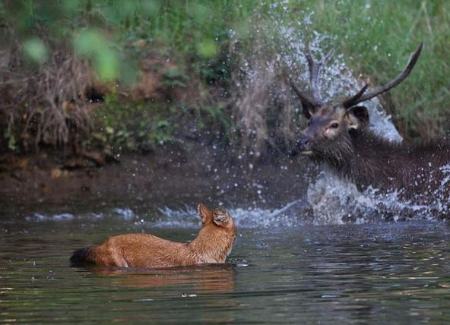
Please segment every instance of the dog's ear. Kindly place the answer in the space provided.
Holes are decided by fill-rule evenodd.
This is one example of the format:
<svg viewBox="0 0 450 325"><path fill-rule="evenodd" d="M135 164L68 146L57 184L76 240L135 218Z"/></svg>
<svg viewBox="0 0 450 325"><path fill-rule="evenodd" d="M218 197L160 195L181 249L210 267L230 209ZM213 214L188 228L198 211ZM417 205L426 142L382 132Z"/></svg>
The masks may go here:
<svg viewBox="0 0 450 325"><path fill-rule="evenodd" d="M227 211L217 211L214 213L213 220L214 224L221 227L226 227L230 221L231 219L231 217Z"/></svg>
<svg viewBox="0 0 450 325"><path fill-rule="evenodd" d="M210 222L212 222L211 221L213 217L213 211L208 208L207 206L202 203L199 203L197 209L198 213L201 218L203 224Z"/></svg>

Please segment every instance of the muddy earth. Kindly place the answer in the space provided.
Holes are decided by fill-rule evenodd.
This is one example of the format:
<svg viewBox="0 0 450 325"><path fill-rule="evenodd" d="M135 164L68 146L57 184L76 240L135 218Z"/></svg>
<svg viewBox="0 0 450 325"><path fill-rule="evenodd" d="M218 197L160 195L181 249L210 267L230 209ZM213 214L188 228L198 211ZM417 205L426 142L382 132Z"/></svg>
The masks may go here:
<svg viewBox="0 0 450 325"><path fill-rule="evenodd" d="M185 205L192 205L199 201L220 204L238 206L279 207L304 196L309 183L315 175L315 168L303 158L295 159L285 156L257 160L231 153L206 144L192 143L183 148L161 148L149 154L132 154L118 155L116 160L99 167L94 163L85 159L76 158L62 159L51 153L43 153L21 157L11 156L4 156L0 168L0 207L19 212L29 211L52 206L69 209L73 206L81 207L120 205L145 207L150 206L164 206L179 207Z"/></svg>

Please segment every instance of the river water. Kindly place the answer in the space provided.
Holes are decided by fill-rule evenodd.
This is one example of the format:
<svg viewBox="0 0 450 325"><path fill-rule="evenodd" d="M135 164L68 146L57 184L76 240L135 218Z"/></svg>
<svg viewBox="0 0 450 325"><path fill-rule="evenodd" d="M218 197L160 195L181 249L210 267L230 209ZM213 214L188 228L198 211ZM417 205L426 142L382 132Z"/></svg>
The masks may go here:
<svg viewBox="0 0 450 325"><path fill-rule="evenodd" d="M301 215L276 215L264 210L231 210L239 226L237 240L227 265L159 270L127 270L74 268L69 265L70 254L75 249L100 242L112 234L143 231L174 240L187 241L193 238L198 230L199 224L193 211L178 211L166 209L138 213L128 209L104 209L93 212L51 212L36 214L3 211L0 220L0 323L157 323L162 321L184 323L331 323L392 322L401 323L450 322L450 228L446 222L419 221L396 223L376 223L333 225L315 225L304 223Z"/></svg>

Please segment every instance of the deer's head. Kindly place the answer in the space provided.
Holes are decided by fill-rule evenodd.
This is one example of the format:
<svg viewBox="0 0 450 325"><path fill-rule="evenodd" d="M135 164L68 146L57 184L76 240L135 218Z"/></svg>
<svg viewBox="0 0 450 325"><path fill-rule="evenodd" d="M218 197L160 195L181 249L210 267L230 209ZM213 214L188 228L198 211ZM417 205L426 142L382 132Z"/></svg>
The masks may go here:
<svg viewBox="0 0 450 325"><path fill-rule="evenodd" d="M356 94L339 100L333 100L329 102L323 102L320 96L320 92L318 86L318 79L322 65L327 61L328 56L319 62L315 62L308 50L306 56L309 68L310 78L311 96L298 89L296 85L290 80L290 84L301 102L304 116L308 119L308 125L303 131L294 151L320 158L344 159L345 156L352 153L352 135L366 128L369 123L369 116L367 108L359 104L388 91L398 85L409 75L417 61L422 49L421 43L416 50L411 56L407 65L396 77L384 85L368 91L368 84L364 85Z"/></svg>

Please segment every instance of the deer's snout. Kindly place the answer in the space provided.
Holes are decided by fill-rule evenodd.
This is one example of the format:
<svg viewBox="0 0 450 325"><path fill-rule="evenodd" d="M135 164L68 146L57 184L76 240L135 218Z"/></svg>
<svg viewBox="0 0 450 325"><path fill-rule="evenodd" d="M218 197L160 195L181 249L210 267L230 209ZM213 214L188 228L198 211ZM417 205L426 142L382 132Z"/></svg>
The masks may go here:
<svg viewBox="0 0 450 325"><path fill-rule="evenodd" d="M298 151L299 152L307 155L311 154L311 139L309 136L305 135L303 135L298 141L296 146Z"/></svg>
<svg viewBox="0 0 450 325"><path fill-rule="evenodd" d="M310 142L310 141L309 137L304 136L298 141L297 146L300 149L304 149L308 147Z"/></svg>

